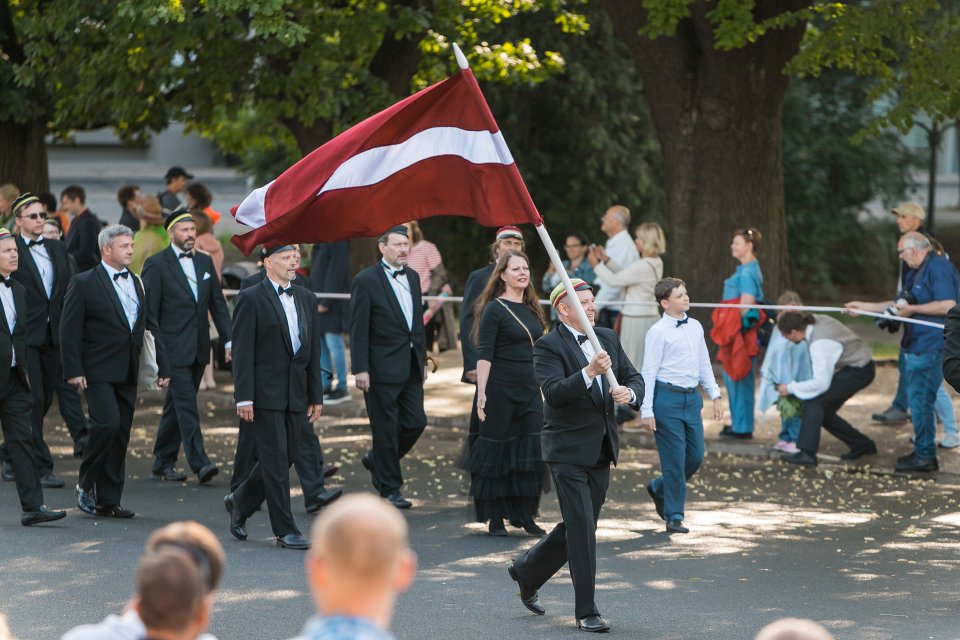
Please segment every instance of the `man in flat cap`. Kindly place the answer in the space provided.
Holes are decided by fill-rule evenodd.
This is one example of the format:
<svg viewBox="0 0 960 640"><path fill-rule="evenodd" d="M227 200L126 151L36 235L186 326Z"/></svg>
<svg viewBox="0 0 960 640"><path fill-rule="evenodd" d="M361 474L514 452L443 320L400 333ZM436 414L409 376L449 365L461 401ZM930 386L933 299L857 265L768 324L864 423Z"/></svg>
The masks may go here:
<svg viewBox="0 0 960 640"><path fill-rule="evenodd" d="M407 227L397 225L381 235L377 243L382 256L378 263L358 273L352 285L350 332L351 362L357 388L363 391L372 432L373 446L362 458L362 464L371 472L373 484L381 496L398 508L407 509L413 505L400 492L403 482L400 461L414 446L426 426L423 389L425 374L425 338L422 315L422 297L418 273L406 267L409 244Z"/></svg>
<svg viewBox="0 0 960 640"><path fill-rule="evenodd" d="M189 173L181 166L171 166L165 174L165 189L157 193L157 197L161 204L162 208L173 211L179 208L182 204L179 198L179 194L184 191L188 181L194 179L193 175Z"/></svg>
<svg viewBox="0 0 960 640"><path fill-rule="evenodd" d="M311 291L291 283L295 275L298 256L295 246L283 245L266 249L264 260L266 276L258 285L241 290L237 297L233 328L233 368L237 414L241 420L251 423L258 461L237 488L223 500L230 515L230 533L239 540L247 539L246 521L266 499L271 526L279 547L307 550L309 542L300 532L291 513L289 471L297 452L303 419L317 422L321 414L323 389L320 360L321 336L318 326L315 297Z"/></svg>
<svg viewBox="0 0 960 640"><path fill-rule="evenodd" d="M166 345L171 381L167 391L156 439L152 474L154 478L171 481L184 481L187 477L175 468L178 451L182 442L186 460L202 485L220 472L205 452L197 405L197 392L210 351L209 315L213 320L221 337L226 343L226 358L230 359L231 319L211 257L195 250L196 224L190 213L182 206L166 218L164 225L171 242L170 246L146 260L142 273L147 299L147 311L152 322L159 327Z"/></svg>

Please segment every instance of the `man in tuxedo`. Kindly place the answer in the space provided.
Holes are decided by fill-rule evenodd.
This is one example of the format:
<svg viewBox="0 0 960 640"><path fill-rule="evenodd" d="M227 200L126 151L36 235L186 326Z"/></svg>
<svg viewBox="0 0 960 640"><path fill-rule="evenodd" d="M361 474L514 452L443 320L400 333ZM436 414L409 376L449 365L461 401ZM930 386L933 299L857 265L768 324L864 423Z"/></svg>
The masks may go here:
<svg viewBox="0 0 960 640"><path fill-rule="evenodd" d="M390 229L377 239L382 260L357 274L352 285L350 335L351 360L357 388L363 391L372 432L373 446L362 458L362 463L371 473L374 486L385 499L398 508L407 509L413 504L404 498L400 490L403 484L400 460L411 450L425 428L423 384L425 379L425 337L421 312L422 304L419 274L406 267L409 243L406 227L398 226Z"/></svg>
<svg viewBox="0 0 960 640"><path fill-rule="evenodd" d="M201 484L207 482L220 472L205 452L197 405L197 391L210 354L209 314L226 346L226 360L230 360L231 320L216 271L209 255L195 251L196 223L186 208L179 208L163 222L171 241L170 247L146 259L142 273L149 317L159 328L166 346L171 382L167 391L154 449L153 478L171 481L185 481L187 476L175 469L177 454L182 441L185 458Z"/></svg>
<svg viewBox="0 0 960 640"><path fill-rule="evenodd" d="M37 196L25 192L14 203L14 213L21 232L16 241L19 257L19 267L11 276L23 285L25 293L26 315L23 319L27 340L26 365L31 385L32 407L31 414L34 454L40 471L41 485L45 488L61 488L65 483L53 474L54 462L43 436L43 420L52 403L57 383L60 379L59 327L64 297L71 275L66 249L61 242L42 238L45 215L44 207ZM5 465L10 461L4 448L0 453Z"/></svg>
<svg viewBox="0 0 960 640"><path fill-rule="evenodd" d="M155 337L158 369L158 387L166 387L169 382L169 369L162 335L147 313L143 288L139 279L128 270L133 258L133 232L123 225L111 225L101 230L98 240L102 261L98 266L73 277L67 290L60 326L61 351L64 376L71 385L84 392L91 418L88 440L81 463L76 491L78 506L85 513L113 518L130 518L136 514L120 505L125 477L125 459L135 407L140 356L145 329L149 329Z"/></svg>
<svg viewBox="0 0 960 640"><path fill-rule="evenodd" d="M230 517L230 533L239 540L247 539L245 523L266 498L272 530L280 547L306 550L310 543L300 532L292 515L290 503L289 470L294 460L304 419L315 423L321 415L323 388L320 363L321 336L318 327L315 295L305 288L292 284L299 258L293 245L266 248L264 262L266 277L257 285L240 291L236 303L233 330L233 368L237 413L241 420L249 423L258 460L242 483L223 500Z"/></svg>
<svg viewBox="0 0 960 640"><path fill-rule="evenodd" d="M24 287L10 277L19 267L18 247L14 237L6 228L0 228L0 347L0 368L0 426L11 463L22 510L21 525L28 526L65 518L66 512L48 510L43 504L43 491L41 487L39 469L34 457L33 436L31 425L31 399L27 365L26 321L28 317Z"/></svg>
<svg viewBox="0 0 960 640"><path fill-rule="evenodd" d="M334 465L325 465L321 444L312 422L305 417L302 421L298 447L295 453L294 466L301 484L307 513L315 513L339 498L342 494L342 489L326 489L325 479L335 474L340 468ZM256 450L251 423L241 420L239 428L238 438L230 490L235 491L249 474L256 462ZM256 273L243 279L240 286L241 290L256 286L267 277L266 270L263 266L266 249L261 249L260 258L261 269ZM298 273L292 280L293 284L309 289L309 282ZM301 258L300 248L293 244L295 255L294 270L299 269Z"/></svg>
<svg viewBox="0 0 960 640"><path fill-rule="evenodd" d="M98 249L98 235L101 230L101 223L97 216L88 209L85 203L85 190L81 187L74 184L65 188L61 194L61 206L72 218L65 240L67 251L75 259L78 273L87 271L97 266L100 260Z"/></svg>
<svg viewBox="0 0 960 640"><path fill-rule="evenodd" d="M606 632L610 627L601 617L594 600L596 565L596 526L609 484L611 462L617 464L619 442L613 404L628 404L637 412L644 393L643 379L622 349L618 336L611 329L595 328L603 351L595 353L561 283L551 294L551 301L563 325L538 340L534 350L534 369L543 394L545 425L542 434L542 454L552 473L563 520L548 535L517 559L508 569L511 577L519 584L521 601L532 612L543 616L544 608L538 603L538 589L568 561L575 592L575 614L578 627L585 631ZM597 310L590 285L579 279L573 279L574 288L592 326ZM602 375L611 369L620 386L612 389Z"/></svg>

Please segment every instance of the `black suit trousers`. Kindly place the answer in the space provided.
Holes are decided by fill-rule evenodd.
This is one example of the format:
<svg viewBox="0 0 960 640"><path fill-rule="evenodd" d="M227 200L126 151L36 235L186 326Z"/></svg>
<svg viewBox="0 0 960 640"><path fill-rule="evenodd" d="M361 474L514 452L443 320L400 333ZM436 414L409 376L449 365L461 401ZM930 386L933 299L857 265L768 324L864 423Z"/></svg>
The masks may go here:
<svg viewBox="0 0 960 640"><path fill-rule="evenodd" d="M323 471L325 463L319 438L309 420L304 415L298 446L295 453L294 466L301 484L305 501L308 505L323 489L325 485ZM230 490L234 492L248 476L256 463L257 457L252 423L240 421L239 431Z"/></svg>
<svg viewBox="0 0 960 640"><path fill-rule="evenodd" d="M845 367L836 372L827 391L817 397L804 401L801 422L801 426L797 441L798 448L811 455L816 455L820 444L820 430L821 426L853 450L867 449L874 444L872 440L847 422L837 414L843 404L859 391L869 385L875 378L875 364L871 362L863 367Z"/></svg>
<svg viewBox="0 0 960 640"><path fill-rule="evenodd" d="M53 460L50 450L43 437L43 420L52 403L56 382L60 376L60 362L59 349L50 343L39 347L28 346L26 354L28 375L31 382L31 423L33 438L33 454L37 462L41 477L53 472ZM4 443L0 448L0 461L10 463L11 459Z"/></svg>
<svg viewBox="0 0 960 640"><path fill-rule="evenodd" d="M137 395L137 384L135 380L121 383L89 382L84 392L91 418L87 442L79 472L79 486L86 491L95 490L97 504L106 507L120 505L125 477L125 461Z"/></svg>
<svg viewBox="0 0 960 640"><path fill-rule="evenodd" d="M372 455L374 466L373 477L382 497L401 489L403 482L400 461L415 445L427 425L424 409L423 380L415 372L403 383L394 384L372 381L370 390L364 394L367 412L370 420L372 433ZM419 366L411 349L411 367Z"/></svg>
<svg viewBox="0 0 960 640"><path fill-rule="evenodd" d="M185 457L192 471L196 474L202 467L212 464L204 448L197 403L197 394L205 365L195 363L190 366L170 368L171 375L158 428L154 452L153 472L158 473L175 466L178 451L182 442Z"/></svg>
<svg viewBox="0 0 960 640"><path fill-rule="evenodd" d="M596 526L609 484L610 474L609 465L590 467L560 463L548 463L557 489L557 494L563 520L545 537L516 560L515 569L522 582L537 590L568 562L575 593L575 614L577 619L599 614L594 600L596 567Z"/></svg>
<svg viewBox="0 0 960 640"><path fill-rule="evenodd" d="M30 393L16 370L11 370L7 383L0 393L0 426L5 441L6 451L13 469L18 494L23 511L36 511L43 503L43 495L40 483L40 474L34 458L32 429L30 415L32 402Z"/></svg>
<svg viewBox="0 0 960 640"><path fill-rule="evenodd" d="M258 459L248 475L233 493L236 506L244 516L249 517L266 500L273 532L277 537L299 532L291 511L290 496L289 470L293 463L305 415L301 412L278 411L255 409L254 421L250 425Z"/></svg>

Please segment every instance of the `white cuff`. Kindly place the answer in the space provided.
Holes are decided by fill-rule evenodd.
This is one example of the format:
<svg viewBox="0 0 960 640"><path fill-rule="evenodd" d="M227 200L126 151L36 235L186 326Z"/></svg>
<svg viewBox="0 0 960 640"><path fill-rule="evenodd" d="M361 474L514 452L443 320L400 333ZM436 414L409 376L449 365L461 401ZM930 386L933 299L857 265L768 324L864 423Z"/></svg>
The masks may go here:
<svg viewBox="0 0 960 640"><path fill-rule="evenodd" d="M253 401L242 401L236 403L236 407L238 408L253 405Z"/></svg>
<svg viewBox="0 0 960 640"><path fill-rule="evenodd" d="M232 340L227 342L226 342L224 346L225 350L231 350L232 348Z"/></svg>
<svg viewBox="0 0 960 640"><path fill-rule="evenodd" d="M581 371L586 387L589 388L591 387L593 383L593 379L589 377L587 373L586 368L585 368L581 370Z"/></svg>

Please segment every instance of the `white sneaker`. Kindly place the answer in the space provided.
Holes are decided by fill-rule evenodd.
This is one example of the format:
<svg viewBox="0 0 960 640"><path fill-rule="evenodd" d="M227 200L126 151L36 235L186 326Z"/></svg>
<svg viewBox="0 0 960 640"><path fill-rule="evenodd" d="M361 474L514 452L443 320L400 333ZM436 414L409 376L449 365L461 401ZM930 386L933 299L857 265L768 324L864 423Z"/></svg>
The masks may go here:
<svg viewBox="0 0 960 640"><path fill-rule="evenodd" d="M793 454L799 452L800 450L794 443L786 441L780 440L774 445L774 449L781 451L788 454Z"/></svg>
<svg viewBox="0 0 960 640"><path fill-rule="evenodd" d="M943 438L938 441L938 445L940 448L949 449L960 447L960 437L955 433L953 434L948 434Z"/></svg>

